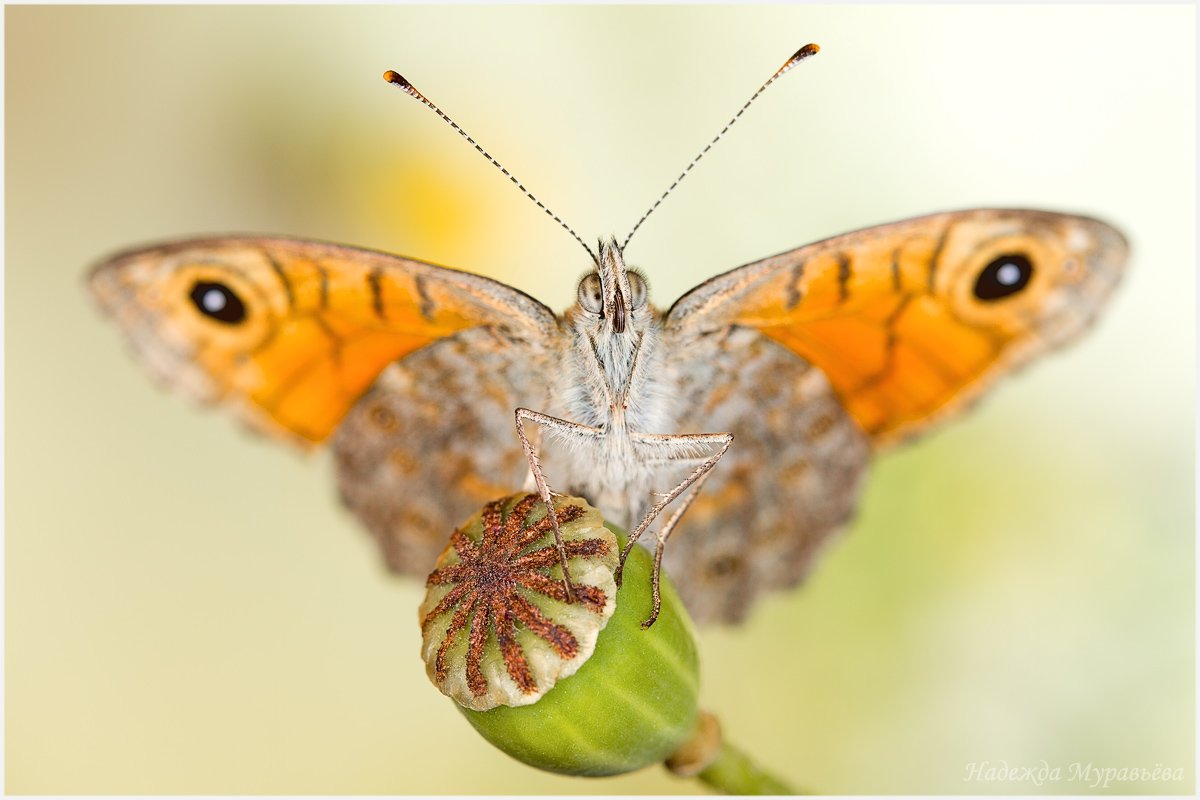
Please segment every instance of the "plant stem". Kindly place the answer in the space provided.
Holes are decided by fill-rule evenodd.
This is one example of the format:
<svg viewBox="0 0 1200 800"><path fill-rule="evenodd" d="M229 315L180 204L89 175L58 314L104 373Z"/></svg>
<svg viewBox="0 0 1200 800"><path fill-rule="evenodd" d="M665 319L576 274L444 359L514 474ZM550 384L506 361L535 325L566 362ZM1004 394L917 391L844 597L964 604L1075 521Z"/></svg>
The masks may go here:
<svg viewBox="0 0 1200 800"><path fill-rule="evenodd" d="M802 793L759 767L746 754L723 741L714 760L696 775L697 779L723 794L734 795L794 795Z"/></svg>
<svg viewBox="0 0 1200 800"><path fill-rule="evenodd" d="M728 744L724 739L719 722L711 713L699 710L691 737L663 763L667 769L680 777L694 777L721 793L731 795L796 795L800 792L759 767L742 751Z"/></svg>

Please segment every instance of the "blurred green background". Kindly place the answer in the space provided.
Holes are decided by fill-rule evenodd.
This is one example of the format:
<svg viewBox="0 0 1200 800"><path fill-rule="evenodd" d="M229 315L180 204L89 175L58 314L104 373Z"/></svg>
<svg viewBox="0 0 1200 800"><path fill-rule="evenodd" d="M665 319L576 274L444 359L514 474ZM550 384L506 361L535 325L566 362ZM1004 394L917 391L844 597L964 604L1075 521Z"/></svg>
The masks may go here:
<svg viewBox="0 0 1200 800"><path fill-rule="evenodd" d="M698 789L657 769L599 782L540 774L491 749L426 681L418 654L418 585L385 575L372 544L337 502L327 455L305 458L155 389L83 291L87 265L117 248L197 233L273 232L361 244L481 272L565 309L588 260L574 243L434 116L380 80L394 67L460 122L587 239L625 231L754 88L801 44L819 41L823 52L777 85L641 231L627 256L648 273L659 305L729 267L847 230L939 210L997 204L1093 213L1123 228L1134 247L1128 278L1097 328L1078 345L1008 381L963 421L878 461L857 520L801 590L762 602L744 627L702 630L703 702L723 719L728 736L797 784L828 793L1087 793L1104 790L1081 782L966 781L970 764L1181 769L1183 781L1115 782L1106 791L1191 793L1194 779L1194 592L1195 12L1192 7L778 6L754 7L6 7L6 790L17 793L683 793Z"/></svg>

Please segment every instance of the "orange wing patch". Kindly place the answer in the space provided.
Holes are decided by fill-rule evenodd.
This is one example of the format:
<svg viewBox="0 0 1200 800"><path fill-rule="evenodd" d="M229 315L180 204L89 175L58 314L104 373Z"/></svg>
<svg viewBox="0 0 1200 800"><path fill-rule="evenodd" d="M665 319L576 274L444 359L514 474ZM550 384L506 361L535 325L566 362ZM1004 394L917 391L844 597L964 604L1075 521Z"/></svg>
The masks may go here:
<svg viewBox="0 0 1200 800"><path fill-rule="evenodd" d="M668 314L667 330L684 337L730 325L754 328L821 369L848 411L876 443L886 443L922 430L972 400L998 375L1011 370L1040 352L1072 338L1090 322L1117 281L1126 256L1126 244L1117 231L1096 220L1044 212L983 210L934 215L841 236L741 267L705 283L679 300Z"/></svg>
<svg viewBox="0 0 1200 800"><path fill-rule="evenodd" d="M324 441L386 365L438 339L481 324L504 329L517 340L538 344L555 329L554 314L531 298L488 279L419 262L353 248L283 239L231 239L188 242L117 256L96 268L90 282L101 304L117 318L149 366L169 384L205 402L230 401L254 427L307 442Z"/></svg>

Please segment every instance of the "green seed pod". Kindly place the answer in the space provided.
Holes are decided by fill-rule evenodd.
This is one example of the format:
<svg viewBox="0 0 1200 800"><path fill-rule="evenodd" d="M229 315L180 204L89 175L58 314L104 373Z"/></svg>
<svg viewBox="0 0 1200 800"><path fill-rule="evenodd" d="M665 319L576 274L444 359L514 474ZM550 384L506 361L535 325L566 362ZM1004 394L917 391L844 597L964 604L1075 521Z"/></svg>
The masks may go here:
<svg viewBox="0 0 1200 800"><path fill-rule="evenodd" d="M424 635L423 652L431 679L443 692L455 698L468 720L486 739L516 759L545 770L572 775L597 776L625 773L665 760L687 741L697 725L698 663L692 625L673 586L663 576L661 615L648 631L640 625L650 614L652 557L636 546L627 560L619 592L614 581L620 539L602 525L599 513L577 497L555 499L576 595L575 603L566 603L557 551L543 504L533 495L521 494L490 504L457 531L429 580L430 591L420 611Z"/></svg>

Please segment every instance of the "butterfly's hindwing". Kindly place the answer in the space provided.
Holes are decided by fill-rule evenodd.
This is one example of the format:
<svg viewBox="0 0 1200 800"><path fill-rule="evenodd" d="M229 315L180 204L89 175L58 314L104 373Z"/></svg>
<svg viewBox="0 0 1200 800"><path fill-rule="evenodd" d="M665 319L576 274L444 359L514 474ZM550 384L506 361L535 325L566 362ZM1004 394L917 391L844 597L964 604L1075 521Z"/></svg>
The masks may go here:
<svg viewBox="0 0 1200 800"><path fill-rule="evenodd" d="M852 516L870 457L870 446L859 428L840 406L824 374L765 337L748 329L733 329L703 338L669 354L680 390L681 430L717 430L733 432L735 440L697 497L666 552L666 565L695 617L739 622L761 594L799 583L822 544L843 527Z"/></svg>
<svg viewBox="0 0 1200 800"><path fill-rule="evenodd" d="M493 329L475 328L439 341L388 367L342 422L332 442L341 498L377 539L390 570L423 578L429 573L451 530L487 502L511 493L523 484L528 467L513 427L513 409L518 406L538 407L546 403L548 366L545 352Z"/></svg>

